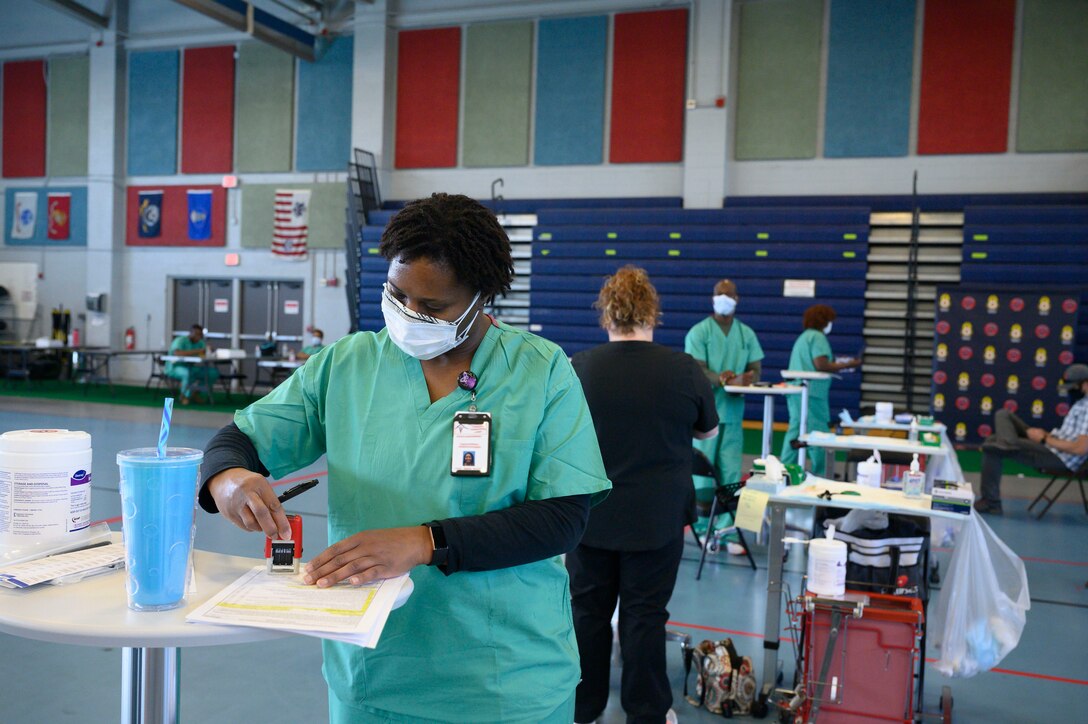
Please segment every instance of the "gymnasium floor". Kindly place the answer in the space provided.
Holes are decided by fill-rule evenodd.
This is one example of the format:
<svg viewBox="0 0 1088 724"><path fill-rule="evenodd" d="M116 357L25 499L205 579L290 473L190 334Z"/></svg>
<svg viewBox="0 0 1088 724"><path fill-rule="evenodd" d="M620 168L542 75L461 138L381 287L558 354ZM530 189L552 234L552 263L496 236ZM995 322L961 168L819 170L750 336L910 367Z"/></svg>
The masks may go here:
<svg viewBox="0 0 1088 724"><path fill-rule="evenodd" d="M924 709L935 713L941 685L951 684L954 699L953 718L956 722L1003 723L1088 720L1088 548L1085 544L1088 518L1071 489L1041 522L1026 516L1026 506L1043 481L1005 477L1005 516L986 518L994 530L1027 562L1033 604L1020 645L994 670L970 679L947 680L928 668ZM251 722L292 724L327 721L326 688L320 673L319 642L303 636L261 643L185 649L182 656L181 716L188 722ZM109 722L120 720L120 650L47 644L0 634L0 723L13 724L48 722ZM700 582L694 580L699 551L689 544L670 607L671 628L692 634L693 639L732 637L740 653L752 656L759 670L766 585L766 557L762 548L754 547L759 570L751 572L744 558L721 553L711 558ZM92 435L95 462L92 517L120 529L115 454L118 450L156 444L160 413L156 409L0 397L0 431L38 427L57 427L84 430ZM238 555L259 556L263 543L216 518L199 513L196 539L198 548ZM229 415L179 408L175 413L170 445L201 447ZM325 498L316 491L297 498L288 508L306 515L304 548L311 553L325 546ZM674 707L681 722L709 722L721 719L682 701L683 674L679 646L670 644L669 658L674 688ZM601 722L611 724L625 721L618 694L619 669L614 670L612 699ZM801 588L802 555L791 555L785 581L795 593ZM785 640L781 651L787 681L792 680L792 651ZM291 477L324 476L323 460ZM936 552L945 569L950 551Z"/></svg>

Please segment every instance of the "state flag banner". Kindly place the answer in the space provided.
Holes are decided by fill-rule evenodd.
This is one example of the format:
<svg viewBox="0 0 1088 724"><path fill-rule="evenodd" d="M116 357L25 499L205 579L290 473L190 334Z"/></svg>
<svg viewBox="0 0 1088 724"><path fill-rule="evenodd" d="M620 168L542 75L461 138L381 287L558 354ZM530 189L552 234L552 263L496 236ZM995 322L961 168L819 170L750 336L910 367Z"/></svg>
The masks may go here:
<svg viewBox="0 0 1088 724"><path fill-rule="evenodd" d="M277 190L275 194L274 213L274 230L271 249L274 256L281 259L301 261L307 259L308 218L311 190Z"/></svg>
<svg viewBox="0 0 1088 724"><path fill-rule="evenodd" d="M34 237L38 192L15 192L14 197L14 202L12 226L10 238L15 239L30 239Z"/></svg>
<svg viewBox="0 0 1088 724"><path fill-rule="evenodd" d="M155 238L161 236L161 228L163 197L163 190L138 191L138 236L142 238Z"/></svg>
<svg viewBox="0 0 1088 724"><path fill-rule="evenodd" d="M212 190L190 190L187 192L188 198L188 235L190 240L198 241L211 239L212 219Z"/></svg>
<svg viewBox="0 0 1088 724"><path fill-rule="evenodd" d="M53 240L66 240L70 238L71 193L62 192L49 192L47 199L47 238Z"/></svg>

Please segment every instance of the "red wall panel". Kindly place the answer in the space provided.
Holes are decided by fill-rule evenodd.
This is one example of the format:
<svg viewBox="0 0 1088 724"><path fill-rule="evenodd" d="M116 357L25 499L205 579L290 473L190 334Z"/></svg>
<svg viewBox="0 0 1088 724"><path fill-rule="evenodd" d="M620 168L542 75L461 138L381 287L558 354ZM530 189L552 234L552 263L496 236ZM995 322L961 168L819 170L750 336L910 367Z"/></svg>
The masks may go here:
<svg viewBox="0 0 1088 724"><path fill-rule="evenodd" d="M229 172L233 166L234 81L235 77L234 46L218 47L184 50L182 109L181 172L186 173L212 173Z"/></svg>
<svg viewBox="0 0 1088 724"><path fill-rule="evenodd" d="M918 136L918 154L1001 153L1007 151L1007 142L1016 0L926 0L923 39Z"/></svg>
<svg viewBox="0 0 1088 724"><path fill-rule="evenodd" d="M619 14L615 15L611 117L610 162L677 162L682 160L688 18L687 9Z"/></svg>
<svg viewBox="0 0 1088 724"><path fill-rule="evenodd" d="M131 186L127 188L126 218L126 246L176 246L221 247L226 245L226 191L220 186ZM190 240L188 236L188 190L212 190L212 229L210 239L196 241ZM162 212L159 237L143 238L139 236L139 191L163 190Z"/></svg>
<svg viewBox="0 0 1088 724"><path fill-rule="evenodd" d="M457 156L461 34L460 28L437 29L399 32L398 44L395 168L456 167Z"/></svg>
<svg viewBox="0 0 1088 724"><path fill-rule="evenodd" d="M45 175L47 94L43 60L4 62L3 69L3 135L2 176L7 177L40 177Z"/></svg>

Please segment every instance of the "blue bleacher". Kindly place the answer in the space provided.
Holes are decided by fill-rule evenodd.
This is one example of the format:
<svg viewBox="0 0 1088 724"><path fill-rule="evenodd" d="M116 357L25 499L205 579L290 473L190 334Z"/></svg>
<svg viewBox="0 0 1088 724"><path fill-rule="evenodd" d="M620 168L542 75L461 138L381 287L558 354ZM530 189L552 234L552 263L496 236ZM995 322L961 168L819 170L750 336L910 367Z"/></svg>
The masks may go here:
<svg viewBox="0 0 1088 724"><path fill-rule="evenodd" d="M846 206L861 206L870 208L874 212L911 210L916 202L920 211L961 211L970 206L1001 206L1080 205L1088 204L1088 193L1019 193L1015 194L921 194L915 197L908 194L848 196L822 195L790 196L732 196L724 199L724 207L732 208L786 206L798 207L813 206L825 207Z"/></svg>
<svg viewBox="0 0 1088 724"><path fill-rule="evenodd" d="M992 285L1035 286L1042 288L1069 287L1079 291L1081 309L1076 332L1075 359L1082 362L1088 359L1088 315L1082 311L1088 302L1088 195L1080 194L1064 199L1053 199L1050 204L1013 204L997 205L989 198L984 204L965 208L964 244L961 277L962 283L983 283Z"/></svg>

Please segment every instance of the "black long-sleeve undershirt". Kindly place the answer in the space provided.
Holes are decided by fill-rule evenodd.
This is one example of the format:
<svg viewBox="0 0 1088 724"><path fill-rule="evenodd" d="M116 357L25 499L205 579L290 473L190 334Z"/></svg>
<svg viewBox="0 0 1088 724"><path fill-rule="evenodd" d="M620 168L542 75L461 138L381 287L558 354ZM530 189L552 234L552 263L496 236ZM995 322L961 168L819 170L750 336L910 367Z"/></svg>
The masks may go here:
<svg viewBox="0 0 1088 724"><path fill-rule="evenodd" d="M446 575L460 571L485 571L525 564L572 550L580 541L588 520L591 495L583 494L520 503L509 508L480 515L439 520L450 550L447 562L441 569ZM199 503L208 513L217 513L218 509L207 487L208 480L228 468L239 467L267 476L269 472L260 460L258 452L250 439L232 422L217 432L205 449Z"/></svg>

